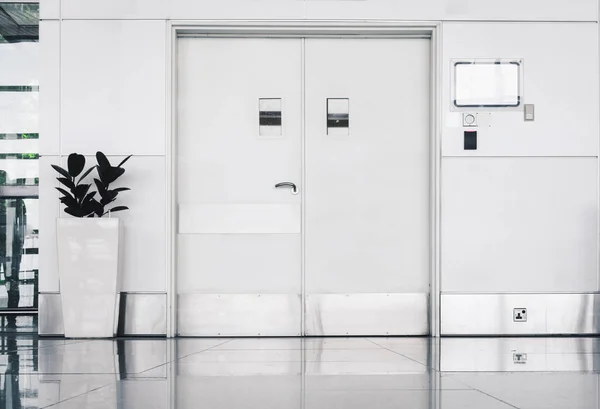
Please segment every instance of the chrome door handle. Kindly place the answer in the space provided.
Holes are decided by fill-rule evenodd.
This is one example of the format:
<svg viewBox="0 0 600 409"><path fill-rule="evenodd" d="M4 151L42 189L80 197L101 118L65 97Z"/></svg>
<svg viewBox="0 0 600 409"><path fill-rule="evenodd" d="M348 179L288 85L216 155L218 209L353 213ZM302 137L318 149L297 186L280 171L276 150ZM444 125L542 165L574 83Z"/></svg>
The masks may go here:
<svg viewBox="0 0 600 409"><path fill-rule="evenodd" d="M275 185L275 188L288 187L292 188L292 193L293 195L297 195L298 194L298 190L296 185L294 183L288 182L280 182Z"/></svg>

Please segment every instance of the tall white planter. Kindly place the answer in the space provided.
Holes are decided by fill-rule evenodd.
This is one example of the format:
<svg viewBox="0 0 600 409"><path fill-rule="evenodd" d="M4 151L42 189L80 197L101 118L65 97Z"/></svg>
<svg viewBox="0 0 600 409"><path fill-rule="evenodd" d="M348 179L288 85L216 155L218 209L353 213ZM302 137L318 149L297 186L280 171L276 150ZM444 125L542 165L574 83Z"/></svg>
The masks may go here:
<svg viewBox="0 0 600 409"><path fill-rule="evenodd" d="M58 218L57 225L58 262L65 336L69 338L106 338L115 336L117 327L118 302L119 300L117 290L119 279L119 247L120 225L119 219L113 218Z"/></svg>

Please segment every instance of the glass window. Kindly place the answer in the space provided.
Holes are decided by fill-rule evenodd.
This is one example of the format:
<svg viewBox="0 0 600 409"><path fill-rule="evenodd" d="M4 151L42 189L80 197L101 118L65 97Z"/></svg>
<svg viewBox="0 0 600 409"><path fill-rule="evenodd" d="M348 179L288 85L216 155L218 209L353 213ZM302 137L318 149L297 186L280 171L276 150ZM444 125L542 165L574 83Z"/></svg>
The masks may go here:
<svg viewBox="0 0 600 409"><path fill-rule="evenodd" d="M37 317L30 314L38 308L38 244L39 222L38 199L39 171L39 131L38 127L39 69L39 3L0 3L0 59L3 63L0 73L0 311L2 322L0 331L36 331ZM11 311L21 315L9 315Z"/></svg>

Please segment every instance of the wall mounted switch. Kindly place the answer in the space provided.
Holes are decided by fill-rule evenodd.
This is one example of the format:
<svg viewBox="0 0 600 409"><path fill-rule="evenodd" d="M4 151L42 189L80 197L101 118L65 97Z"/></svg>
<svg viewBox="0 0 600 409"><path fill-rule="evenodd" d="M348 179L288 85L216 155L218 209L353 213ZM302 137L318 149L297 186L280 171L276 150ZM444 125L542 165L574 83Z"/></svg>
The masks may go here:
<svg viewBox="0 0 600 409"><path fill-rule="evenodd" d="M477 114L475 113L463 113L463 127L477 127Z"/></svg>
<svg viewBox="0 0 600 409"><path fill-rule="evenodd" d="M535 112L534 105L532 104L525 104L524 107L524 111L525 121L534 121L535 117Z"/></svg>

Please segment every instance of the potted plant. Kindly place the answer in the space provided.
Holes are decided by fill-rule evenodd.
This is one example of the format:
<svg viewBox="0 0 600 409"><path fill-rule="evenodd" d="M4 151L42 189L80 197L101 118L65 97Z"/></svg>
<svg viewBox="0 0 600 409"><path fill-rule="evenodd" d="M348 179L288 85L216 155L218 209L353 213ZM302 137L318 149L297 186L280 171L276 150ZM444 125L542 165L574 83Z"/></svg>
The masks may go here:
<svg viewBox="0 0 600 409"><path fill-rule="evenodd" d="M122 166L131 156L126 157L118 166L112 166L107 157L100 151L96 155L97 164L84 171L86 163L85 156L75 153L69 155L66 169L56 165L51 165L61 175L57 179L63 187L56 187L62 196L60 200L68 217L57 219L57 237L58 263L65 336L71 338L97 338L112 337L116 335L118 307L119 255L120 222L118 218L111 217L113 213L129 209L125 206L113 206L120 192L130 190L125 187L112 188L113 183L126 172ZM97 174L92 183L86 183L88 177L95 169Z"/></svg>

